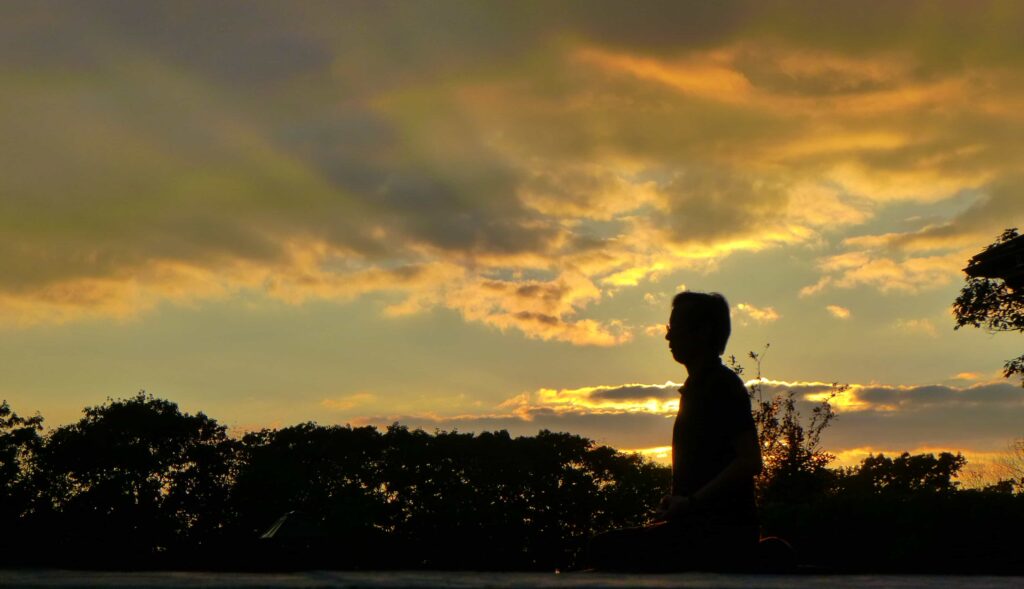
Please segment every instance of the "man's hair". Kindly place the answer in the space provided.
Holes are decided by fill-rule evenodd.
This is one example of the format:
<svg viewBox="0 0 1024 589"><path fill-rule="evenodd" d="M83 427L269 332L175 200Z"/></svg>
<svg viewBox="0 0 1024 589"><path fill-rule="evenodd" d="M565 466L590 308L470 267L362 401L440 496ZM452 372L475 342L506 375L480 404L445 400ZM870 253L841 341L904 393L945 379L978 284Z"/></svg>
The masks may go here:
<svg viewBox="0 0 1024 589"><path fill-rule="evenodd" d="M672 302L672 317L675 318L677 312L682 313L685 323L696 326L709 325L711 334L711 343L720 356L724 353L726 345L731 333L731 326L729 306L724 296L719 293L709 293L689 291L677 293Z"/></svg>

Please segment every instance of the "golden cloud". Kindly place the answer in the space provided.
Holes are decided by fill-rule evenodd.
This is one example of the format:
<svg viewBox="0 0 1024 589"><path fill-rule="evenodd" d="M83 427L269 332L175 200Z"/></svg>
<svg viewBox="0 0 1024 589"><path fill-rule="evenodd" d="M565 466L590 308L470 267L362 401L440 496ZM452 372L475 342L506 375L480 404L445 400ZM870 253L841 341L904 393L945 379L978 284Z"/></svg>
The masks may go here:
<svg viewBox="0 0 1024 589"><path fill-rule="evenodd" d="M952 379L959 380L965 380L969 381L978 380L982 378L982 374L975 372L969 372L965 371L956 374Z"/></svg>
<svg viewBox="0 0 1024 589"><path fill-rule="evenodd" d="M778 320L780 316L774 308L770 307L757 307L748 303L740 303L735 306L734 311L740 318L743 323L745 319L749 319L761 324L768 323L772 323Z"/></svg>
<svg viewBox="0 0 1024 589"><path fill-rule="evenodd" d="M645 326L643 330L645 335L649 337L664 338L666 334L666 325L661 323L653 324Z"/></svg>
<svg viewBox="0 0 1024 589"><path fill-rule="evenodd" d="M338 397L322 399L321 404L324 407L333 411L345 411L364 405L371 403L377 399L376 394L365 392L355 393Z"/></svg>
<svg viewBox="0 0 1024 589"><path fill-rule="evenodd" d="M873 286L882 292L896 291L914 293L947 285L960 275L960 265L971 256L965 251L960 250L955 252L929 256L914 256L906 255L894 257L872 251L855 251L838 254L822 259L818 267L826 274L817 283L803 287L800 291L800 296L808 296L818 293L828 287L851 288L861 285Z"/></svg>
<svg viewBox="0 0 1024 589"><path fill-rule="evenodd" d="M846 319L850 318L851 314L850 310L848 308L837 305L826 305L826 310L833 316L839 319Z"/></svg>
<svg viewBox="0 0 1024 589"><path fill-rule="evenodd" d="M629 448L619 450L626 453L633 453L638 454L644 458L660 464L670 466L672 461L672 446L658 446L643 448Z"/></svg>
<svg viewBox="0 0 1024 589"><path fill-rule="evenodd" d="M539 410L548 410L557 413L647 413L664 416L674 414L678 409L678 384L669 382L662 385L651 385L631 384L615 386L598 386L573 389L542 389L517 395L500 404L500 408L512 410L514 414L521 416L529 415Z"/></svg>

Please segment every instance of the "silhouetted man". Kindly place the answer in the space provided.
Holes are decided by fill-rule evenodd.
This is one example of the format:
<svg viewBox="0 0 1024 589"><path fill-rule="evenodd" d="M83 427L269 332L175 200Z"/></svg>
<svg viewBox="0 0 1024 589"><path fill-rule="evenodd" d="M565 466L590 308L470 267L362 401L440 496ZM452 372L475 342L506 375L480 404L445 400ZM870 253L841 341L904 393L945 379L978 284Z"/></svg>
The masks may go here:
<svg viewBox="0 0 1024 589"><path fill-rule="evenodd" d="M754 478L762 469L760 449L746 389L740 378L720 361L731 331L728 302L718 293L681 292L675 297L666 336L673 358L687 368L688 376L682 389L679 409L673 429L672 494L663 498L656 511L654 525L613 531L595 537L591 543L590 565L600 569L641 570L678 570L698 568L742 568L753 562L759 534L754 492Z"/></svg>

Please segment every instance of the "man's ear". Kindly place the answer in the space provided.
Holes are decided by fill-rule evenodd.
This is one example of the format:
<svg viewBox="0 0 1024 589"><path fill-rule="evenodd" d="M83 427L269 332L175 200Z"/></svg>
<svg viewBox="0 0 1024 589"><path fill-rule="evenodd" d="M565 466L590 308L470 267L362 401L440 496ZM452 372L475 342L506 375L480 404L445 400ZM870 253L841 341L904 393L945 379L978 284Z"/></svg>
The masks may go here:
<svg viewBox="0 0 1024 589"><path fill-rule="evenodd" d="M710 322L705 322L696 330L695 335L699 338L701 343L706 347L710 348L714 347L713 342L713 330Z"/></svg>

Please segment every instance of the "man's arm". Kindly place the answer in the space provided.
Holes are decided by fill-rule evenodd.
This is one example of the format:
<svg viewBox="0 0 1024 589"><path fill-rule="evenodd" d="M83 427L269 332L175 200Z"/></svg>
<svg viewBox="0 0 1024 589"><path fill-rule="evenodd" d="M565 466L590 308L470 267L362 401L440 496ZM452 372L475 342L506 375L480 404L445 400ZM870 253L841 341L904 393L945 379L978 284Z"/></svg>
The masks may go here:
<svg viewBox="0 0 1024 589"><path fill-rule="evenodd" d="M691 494L691 499L699 504L717 496L722 490L749 478L754 477L761 473L763 465L758 438L755 430L746 430L737 434L732 441L735 457L725 469L700 489Z"/></svg>
<svg viewBox="0 0 1024 589"><path fill-rule="evenodd" d="M716 477L688 497L674 496L664 498L656 513L656 519L669 519L692 509L701 503L710 500L729 487L761 473L763 466L759 442L755 430L744 430L736 435L732 441L735 457Z"/></svg>

